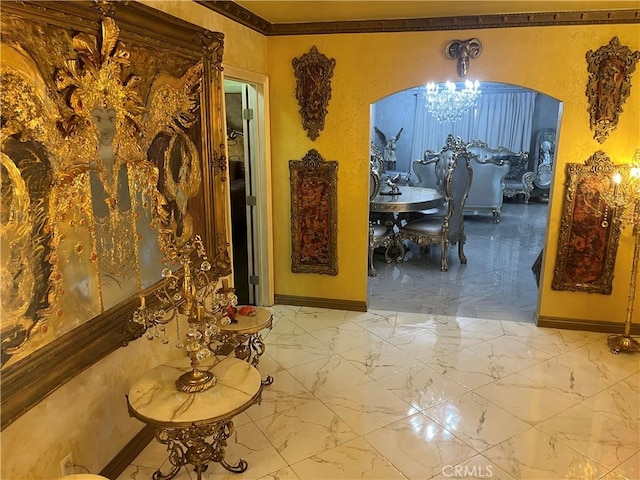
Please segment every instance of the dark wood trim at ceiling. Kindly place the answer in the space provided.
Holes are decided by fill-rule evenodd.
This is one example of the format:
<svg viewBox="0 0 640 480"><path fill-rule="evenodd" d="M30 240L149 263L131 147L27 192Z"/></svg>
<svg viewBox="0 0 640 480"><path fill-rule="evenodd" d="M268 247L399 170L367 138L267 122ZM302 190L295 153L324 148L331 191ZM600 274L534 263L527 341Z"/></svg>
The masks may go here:
<svg viewBox="0 0 640 480"><path fill-rule="evenodd" d="M272 24L232 1L206 0L193 0L213 11L233 20L266 36L353 33L417 32L422 31L454 30L570 25L619 24L640 23L640 9L606 11L561 12L518 14L486 15L407 19L327 22L280 24Z"/></svg>

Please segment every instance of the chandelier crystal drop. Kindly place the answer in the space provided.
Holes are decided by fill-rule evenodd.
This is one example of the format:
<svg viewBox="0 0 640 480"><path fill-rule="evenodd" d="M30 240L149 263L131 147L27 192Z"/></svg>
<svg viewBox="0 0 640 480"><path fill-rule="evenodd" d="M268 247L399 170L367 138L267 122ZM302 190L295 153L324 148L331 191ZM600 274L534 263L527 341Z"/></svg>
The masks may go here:
<svg viewBox="0 0 640 480"><path fill-rule="evenodd" d="M425 102L425 106L429 113L439 122L455 122L461 119L468 110L475 105L476 101L481 94L480 85L478 81L472 82L467 80L463 88L458 90L453 82L448 81L444 84L429 83L426 85Z"/></svg>

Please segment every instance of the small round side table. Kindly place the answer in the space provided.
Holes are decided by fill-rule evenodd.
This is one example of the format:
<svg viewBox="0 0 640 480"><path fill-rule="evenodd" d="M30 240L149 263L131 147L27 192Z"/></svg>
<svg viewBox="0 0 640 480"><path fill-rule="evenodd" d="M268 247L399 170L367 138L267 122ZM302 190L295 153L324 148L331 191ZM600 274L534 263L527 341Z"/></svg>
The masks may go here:
<svg viewBox="0 0 640 480"><path fill-rule="evenodd" d="M273 316L271 312L264 308L256 307L256 315L248 316L236 314L235 319L236 323L232 323L227 325L218 325L220 330L217 340L228 348L233 348L235 357L245 361L257 368L260 356L264 353L265 349L264 342L259 332L267 328L271 329ZM263 385L269 385L274 382L272 376L267 376L263 381Z"/></svg>
<svg viewBox="0 0 640 480"><path fill-rule="evenodd" d="M182 373L190 370L190 363L187 358L171 363L158 366L147 372L131 387L127 396L127 402L130 415L156 428L155 439L166 446L169 452L169 461L173 466L172 471L165 475L158 469L153 475L153 480L168 480L174 478L183 466L193 465L199 480L206 469L208 462L218 462L227 470L236 473L243 473L249 465L242 459L235 465L230 465L223 459L228 437L234 432L232 418L260 400L262 389L261 377L257 369L243 360L229 357L222 359L211 357L201 362L200 368L213 372L218 382L212 387L199 393L187 393L176 390L175 381Z"/></svg>

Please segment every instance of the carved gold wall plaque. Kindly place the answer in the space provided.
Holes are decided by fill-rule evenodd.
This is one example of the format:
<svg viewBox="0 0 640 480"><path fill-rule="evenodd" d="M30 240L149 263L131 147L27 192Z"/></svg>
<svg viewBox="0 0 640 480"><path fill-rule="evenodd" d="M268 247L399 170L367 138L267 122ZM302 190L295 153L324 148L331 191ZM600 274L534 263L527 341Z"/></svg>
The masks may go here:
<svg viewBox="0 0 640 480"><path fill-rule="evenodd" d="M589 75L586 92L589 103L590 123L591 128L594 133L594 137L599 143L603 143L617 126L622 111L622 107L630 93L631 86L630 77L635 70L637 61L640 57L640 51L633 52L627 47L620 44L618 37L613 37L609 44L601 47L595 52L591 50L587 52L586 57Z"/></svg>
<svg viewBox="0 0 640 480"><path fill-rule="evenodd" d="M323 54L319 53L316 47L312 46L310 52L298 58L294 58L292 62L297 82L296 87L296 97L300 107L299 112L302 118L303 127L307 132L307 136L312 140L316 140L324 126L328 103L331 97L331 80L336 62L336 59L330 59Z"/></svg>

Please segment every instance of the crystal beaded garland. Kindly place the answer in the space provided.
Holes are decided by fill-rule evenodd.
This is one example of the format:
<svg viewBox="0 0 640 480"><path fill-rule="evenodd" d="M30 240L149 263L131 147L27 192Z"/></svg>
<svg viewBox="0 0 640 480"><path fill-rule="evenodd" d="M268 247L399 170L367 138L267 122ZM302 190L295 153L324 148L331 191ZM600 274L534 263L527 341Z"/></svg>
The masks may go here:
<svg viewBox="0 0 640 480"><path fill-rule="evenodd" d="M140 307L133 313L133 322L144 327L148 340L160 338L163 344L169 343L166 326L170 321L175 320L177 332L177 341L173 344L176 348L184 350L191 361L191 370L180 376L176 381L176 389L193 394L216 385L217 378L209 370L200 368L200 362L212 356L218 342L217 338L220 332L218 325L231 323L228 313L229 307L235 306L238 300L234 288L229 287L227 280L223 279L221 288L215 288L219 279L211 274L212 267L205 253L204 245L200 237L196 236L188 241L176 245L170 258L177 267L175 273L170 267L162 270L163 284L153 292L159 306L152 308L148 307L144 296L140 295ZM180 323L186 323L187 329L183 339L180 334Z"/></svg>
<svg viewBox="0 0 640 480"><path fill-rule="evenodd" d="M473 82L467 80L463 89L457 91L455 83L448 81L443 85L441 84L429 83L426 86L425 101L425 106L429 113L439 122L455 122L461 119L468 110L475 105L477 99L481 94L478 81Z"/></svg>

